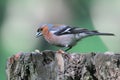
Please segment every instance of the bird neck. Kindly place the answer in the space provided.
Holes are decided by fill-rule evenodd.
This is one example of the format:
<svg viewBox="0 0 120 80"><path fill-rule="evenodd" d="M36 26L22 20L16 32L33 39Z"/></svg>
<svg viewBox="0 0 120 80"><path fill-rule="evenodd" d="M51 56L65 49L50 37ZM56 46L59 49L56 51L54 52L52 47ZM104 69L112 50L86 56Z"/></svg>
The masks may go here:
<svg viewBox="0 0 120 80"><path fill-rule="evenodd" d="M43 36L46 38L50 38L52 35L48 29L48 27L45 27L42 32Z"/></svg>
<svg viewBox="0 0 120 80"><path fill-rule="evenodd" d="M43 36L44 35L47 35L49 32L48 27L45 26L42 31Z"/></svg>

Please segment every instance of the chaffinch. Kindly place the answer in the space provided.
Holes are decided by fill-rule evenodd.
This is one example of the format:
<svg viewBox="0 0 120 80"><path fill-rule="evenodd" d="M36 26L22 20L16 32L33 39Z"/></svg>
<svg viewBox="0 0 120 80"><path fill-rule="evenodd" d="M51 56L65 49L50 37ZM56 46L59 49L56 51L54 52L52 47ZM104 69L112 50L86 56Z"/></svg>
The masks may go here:
<svg viewBox="0 0 120 80"><path fill-rule="evenodd" d="M66 47L68 49L64 50L67 51L71 49L75 44L76 46L76 43L82 39L90 36L99 35L105 35L112 36L115 34L109 33L101 33L95 30L91 30L93 31L86 29L77 27L73 27L66 25L62 24L64 25L56 24L44 24L40 26L37 30L36 37L38 37L42 35L49 44L50 42L50 44L62 47Z"/></svg>

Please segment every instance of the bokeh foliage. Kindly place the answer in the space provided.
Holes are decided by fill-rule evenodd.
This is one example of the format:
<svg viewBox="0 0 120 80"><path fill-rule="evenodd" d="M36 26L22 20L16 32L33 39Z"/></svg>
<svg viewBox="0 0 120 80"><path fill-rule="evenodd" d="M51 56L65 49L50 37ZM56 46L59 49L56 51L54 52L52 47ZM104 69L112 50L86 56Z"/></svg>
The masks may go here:
<svg viewBox="0 0 120 80"><path fill-rule="evenodd" d="M81 27L91 29L95 29L91 18L90 11L92 4L93 6L94 0L70 0L72 1L64 0L66 1L61 1L63 2L62 4L68 7L66 8L71 12L67 14L70 15L70 19L70 20L63 23L63 24L67 24L72 25L76 27L80 26ZM14 2L13 0L1 0L0 3L0 53L0 76L1 80L5 80L6 79L5 70L6 61L8 58L10 56L18 52L14 51L10 51L13 49L6 49L6 47L4 45L4 41L3 41L1 33L4 26L3 27L3 23L5 23L6 13L6 7L8 7L8 4ZM95 36L90 38L90 37L85 39L80 42L78 42L78 45L77 45L71 50L69 52L100 52L104 52L108 50L108 49L101 39L100 38ZM34 51L36 49L43 50L47 49L51 49L55 50L60 49L53 46L52 46L42 39L37 39L39 40L35 42L38 44L35 44L37 46L34 46L28 50L20 50L23 51ZM23 1L24 4L22 5L23 4L19 4L21 8L22 7L24 6L26 7L23 10L28 7L29 7L30 11L31 10L33 6L30 4L35 4L34 2L38 0L32 1L34 0L29 0L31 1ZM25 48L24 46L30 43L32 43L34 44L34 41L31 41L29 38L24 37L24 35L23 33L19 36L23 36L24 38L20 39L23 41L24 45L21 47ZM52 4L56 1L54 0L50 1L52 2L47 3L47 1L39 0L41 1L37 3L44 3L43 6L43 10L44 12L44 7L49 8L49 7L54 5ZM46 23L49 22L57 23L62 23L62 20L61 22L57 19L55 17L53 22L51 17L48 21L47 19L46 22ZM27 18L29 19L27 20L33 19L37 19L29 14L28 14ZM30 33L27 31L29 30L25 28L26 26L26 25L23 27L21 27L21 31L23 28L26 29L26 33ZM48 11L48 14L52 12L57 12L52 9ZM10 37L9 34L10 36L9 30L6 30L6 32L8 35L8 37ZM15 49L21 48L19 46L17 47L12 47ZM7 25L8 29L12 27L13 26L8 26ZM35 39L34 36L28 36L31 37L33 39ZM16 42L13 44L21 44ZM40 24L46 21L41 21ZM35 35L35 32L31 33L34 35ZM33 23L37 22L35 21L37 20L33 20L34 21ZM53 4L56 6L59 4ZM29 6L25 6L25 3L26 5L30 5ZM38 11L40 10L38 6ZM40 15L43 13L41 12L39 13L42 13L38 15ZM16 19L16 21L19 20L20 19ZM64 16L62 15L57 15L60 16ZM49 4L48 6L45 4ZM16 25L17 23L15 21L15 23ZM35 30L37 29L33 27ZM22 12L23 14L25 13L23 12ZM27 23L30 24L30 22ZM15 13L17 12L12 12ZM31 30L33 29L28 29ZM17 30L12 30L15 31ZM18 0L14 0L16 1ZM22 3L22 1L20 2ZM58 7L60 7L59 5ZM45 16L47 16L46 14ZM18 17L20 17L19 15ZM36 18L38 19L40 18ZM33 24L32 26L34 26ZM9 40L9 38L7 39ZM27 42L29 43L26 43Z"/></svg>

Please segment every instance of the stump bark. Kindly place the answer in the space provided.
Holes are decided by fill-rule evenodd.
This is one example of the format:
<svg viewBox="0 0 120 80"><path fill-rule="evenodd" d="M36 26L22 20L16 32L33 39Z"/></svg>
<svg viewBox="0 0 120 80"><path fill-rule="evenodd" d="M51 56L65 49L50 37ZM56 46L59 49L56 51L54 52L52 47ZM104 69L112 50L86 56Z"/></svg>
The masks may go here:
<svg viewBox="0 0 120 80"><path fill-rule="evenodd" d="M61 54L61 53L48 50L41 52L22 53L18 53L14 55L8 59L6 68L7 78L9 80L120 80L120 54L114 54L110 52L102 53L95 53L79 54L75 53L69 54Z"/></svg>

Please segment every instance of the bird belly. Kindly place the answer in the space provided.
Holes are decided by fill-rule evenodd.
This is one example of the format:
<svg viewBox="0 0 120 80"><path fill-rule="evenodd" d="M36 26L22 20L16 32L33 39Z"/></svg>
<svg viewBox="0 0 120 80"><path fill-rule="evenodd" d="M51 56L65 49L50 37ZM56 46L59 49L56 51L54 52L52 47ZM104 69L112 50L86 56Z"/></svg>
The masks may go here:
<svg viewBox="0 0 120 80"><path fill-rule="evenodd" d="M74 40L76 40L73 34L68 34L70 35L61 35L59 36L53 35L47 39L45 39L49 42L48 43L58 46L63 47L68 47L72 46L76 44L76 41Z"/></svg>

